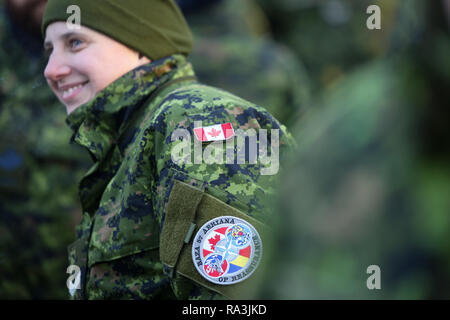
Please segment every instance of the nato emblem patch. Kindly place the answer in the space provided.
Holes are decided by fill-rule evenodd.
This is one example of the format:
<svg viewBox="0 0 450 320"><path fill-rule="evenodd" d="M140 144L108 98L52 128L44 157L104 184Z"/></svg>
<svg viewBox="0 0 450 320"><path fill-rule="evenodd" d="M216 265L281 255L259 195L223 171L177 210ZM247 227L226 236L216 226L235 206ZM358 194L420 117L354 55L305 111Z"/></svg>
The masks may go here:
<svg viewBox="0 0 450 320"><path fill-rule="evenodd" d="M242 281L248 278L256 269L262 257L262 242L258 233L252 225L244 220L231 216L222 216L209 221L202 226L197 233L193 241L192 254L193 263L200 274L206 279L211 282L222 285L231 285Z"/></svg>

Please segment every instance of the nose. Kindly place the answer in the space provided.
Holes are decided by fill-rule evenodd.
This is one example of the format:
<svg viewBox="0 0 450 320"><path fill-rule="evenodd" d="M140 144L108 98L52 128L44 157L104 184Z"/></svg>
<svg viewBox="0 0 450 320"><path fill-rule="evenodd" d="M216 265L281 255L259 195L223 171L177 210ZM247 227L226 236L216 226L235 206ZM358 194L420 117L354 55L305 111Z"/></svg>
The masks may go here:
<svg viewBox="0 0 450 320"><path fill-rule="evenodd" d="M56 81L60 80L71 73L71 69L67 63L65 58L63 54L53 51L50 56L46 67L44 71L44 76L49 80Z"/></svg>

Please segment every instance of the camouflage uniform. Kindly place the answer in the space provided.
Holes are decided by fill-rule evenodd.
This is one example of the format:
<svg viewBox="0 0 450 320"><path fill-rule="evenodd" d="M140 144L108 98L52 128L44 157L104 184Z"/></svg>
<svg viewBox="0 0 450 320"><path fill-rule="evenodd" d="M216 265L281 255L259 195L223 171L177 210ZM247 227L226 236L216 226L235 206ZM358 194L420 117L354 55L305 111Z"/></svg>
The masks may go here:
<svg viewBox="0 0 450 320"><path fill-rule="evenodd" d="M195 46L189 58L196 69L196 74L200 81L227 90L266 108L275 118L289 127L305 110L309 104L309 80L305 69L297 57L286 47L270 39L266 30L264 17L255 4L251 1L232 0L220 1L216 4L193 5L189 7L190 1L180 0L179 2L184 10L185 16L193 32L195 40Z"/></svg>
<svg viewBox="0 0 450 320"><path fill-rule="evenodd" d="M80 195L84 214L83 219L77 230L78 240L69 248L70 262L81 267L81 290L76 291L75 298L102 299L145 299L154 298L205 299L230 297L246 286L245 281L234 290L206 282L194 271L189 244L182 249L187 227L194 221L199 228L199 221L190 219L189 212L205 216L205 220L224 215L234 210L253 223L268 224L272 215L269 204L274 191L275 175L261 175L262 164L199 164L177 163L172 160L171 150L180 143L178 139L172 140L172 133L178 129L188 129L192 138L194 121L202 121L202 126L231 122L235 129L280 129L280 146L282 150L291 142L284 128L263 109L229 93L196 83L191 65L180 54L158 60L129 72L111 84L92 101L71 113L67 120L74 131L73 140L88 149L96 163L80 182ZM180 220L174 222L181 228L173 232L166 231L173 227L168 221L173 210L182 213ZM206 197L214 204L215 210L201 209ZM203 151L213 144L203 144ZM196 144L189 142L192 151ZM192 202L200 201L199 208Z"/></svg>
<svg viewBox="0 0 450 320"><path fill-rule="evenodd" d="M405 30L397 30L396 50L394 54L366 65L325 93L317 104L320 108L315 109L299 123L297 134L299 149L283 180L284 187L280 194L280 228L283 253L278 256L275 278L271 288L272 298L307 299L352 298L419 299L450 298L450 259L449 248L450 204L448 193L450 186L448 112L450 69L448 57L450 53L448 26L444 20L440 20L438 10L426 20L422 15L431 11L431 5L421 1L416 3L426 7L412 7L413 21L408 21L408 15L402 15ZM368 290L367 283L374 284L366 270L372 264L380 267L381 290ZM405 1L404 6L413 6L413 1ZM424 26L418 21L428 21Z"/></svg>
<svg viewBox="0 0 450 320"><path fill-rule="evenodd" d="M70 131L64 123L66 116L64 109L56 100L47 85L42 73L45 62L44 57L40 54L42 45L41 39L35 39L22 31L19 26L13 24L6 13L4 6L0 4L0 144L0 299L54 299L67 297L67 289L65 283L68 276L65 272L67 267L66 248L73 238L73 229L80 211L76 185L81 176L83 165L87 159L80 153L80 149L68 145L67 141L70 137Z"/></svg>

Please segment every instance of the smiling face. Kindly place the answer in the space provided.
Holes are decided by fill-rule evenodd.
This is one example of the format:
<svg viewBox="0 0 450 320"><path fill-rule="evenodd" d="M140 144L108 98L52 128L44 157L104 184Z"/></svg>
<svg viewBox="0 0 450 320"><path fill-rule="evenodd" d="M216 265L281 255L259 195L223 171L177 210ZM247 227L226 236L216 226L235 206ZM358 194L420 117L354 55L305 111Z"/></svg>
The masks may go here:
<svg viewBox="0 0 450 320"><path fill-rule="evenodd" d="M140 59L137 52L114 40L102 34L83 26L79 29L72 30L68 28L65 22L54 22L47 27L44 47L49 56L49 60L44 72L47 82L55 94L66 107L68 115L78 107L90 101L102 90L121 76L139 66L150 62L150 60L144 57Z"/></svg>

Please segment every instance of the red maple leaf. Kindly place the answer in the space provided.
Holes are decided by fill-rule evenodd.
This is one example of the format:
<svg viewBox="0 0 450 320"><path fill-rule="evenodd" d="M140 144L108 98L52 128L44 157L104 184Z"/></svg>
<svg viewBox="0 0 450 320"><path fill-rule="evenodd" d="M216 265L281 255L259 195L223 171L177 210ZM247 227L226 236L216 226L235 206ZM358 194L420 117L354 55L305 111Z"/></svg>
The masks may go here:
<svg viewBox="0 0 450 320"><path fill-rule="evenodd" d="M208 131L208 135L210 135L212 137L216 137L222 132L214 129L216 128L212 128L212 129L209 133Z"/></svg>
<svg viewBox="0 0 450 320"><path fill-rule="evenodd" d="M219 234L216 234L214 238L212 238L208 239L208 241L211 245L212 251L216 250L215 249L215 245L219 242L221 238Z"/></svg>

